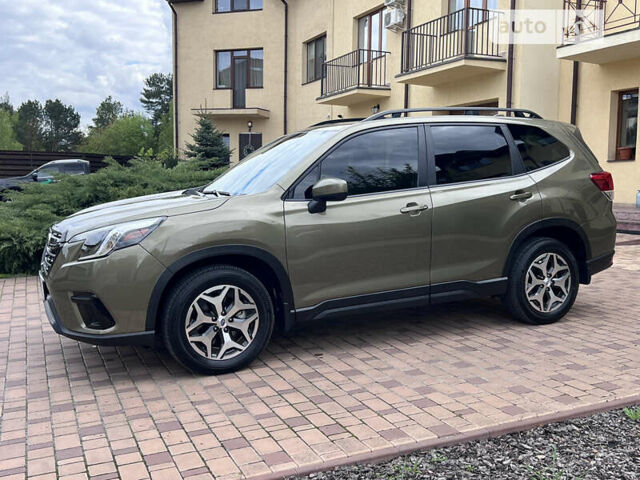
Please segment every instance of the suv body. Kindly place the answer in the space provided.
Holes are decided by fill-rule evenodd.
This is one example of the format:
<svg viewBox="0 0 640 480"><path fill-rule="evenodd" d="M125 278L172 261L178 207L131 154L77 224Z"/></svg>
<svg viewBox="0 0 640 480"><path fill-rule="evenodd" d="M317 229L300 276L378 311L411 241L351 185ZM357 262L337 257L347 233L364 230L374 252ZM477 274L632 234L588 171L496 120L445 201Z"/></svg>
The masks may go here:
<svg viewBox="0 0 640 480"><path fill-rule="evenodd" d="M592 275L612 265L616 230L611 201L613 184L572 125L530 118L466 116L433 116L377 119L346 125L327 125L284 137L257 151L205 188L131 199L97 206L73 215L52 228L43 258L41 275L48 316L56 332L78 340L101 345L150 344L160 338L178 360L194 370L210 373L231 371L250 363L264 348L276 323L288 330L297 322L344 312L420 305L483 296L500 296L515 317L533 324L549 323L563 317L574 302L579 283L590 283Z"/></svg>
<svg viewBox="0 0 640 480"><path fill-rule="evenodd" d="M66 160L57 160L46 163L28 174L23 176L6 178L0 179L0 190L5 189L19 189L22 184L35 182L44 183L51 183L55 175L59 174L74 175L82 175L90 173L90 162L78 159L68 159Z"/></svg>

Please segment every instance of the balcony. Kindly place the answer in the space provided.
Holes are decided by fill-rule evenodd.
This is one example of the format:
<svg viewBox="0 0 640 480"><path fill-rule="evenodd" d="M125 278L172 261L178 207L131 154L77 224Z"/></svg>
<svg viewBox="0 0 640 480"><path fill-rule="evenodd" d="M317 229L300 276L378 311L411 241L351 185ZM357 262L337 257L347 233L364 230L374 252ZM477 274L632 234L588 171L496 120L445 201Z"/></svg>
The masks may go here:
<svg viewBox="0 0 640 480"><path fill-rule="evenodd" d="M250 88L241 90L223 89L215 89L200 107L191 109L194 114L203 115L213 120L225 119L229 120L236 119L242 120L257 119L266 119L270 118L270 110L264 107L265 103L265 93L264 89L256 88Z"/></svg>
<svg viewBox="0 0 640 480"><path fill-rule="evenodd" d="M499 21L501 12L476 8L464 8L403 32L402 46L402 65L401 74L397 76L398 82L416 85L433 86L464 79L477 75L506 71L506 61L500 39Z"/></svg>
<svg viewBox="0 0 640 480"><path fill-rule="evenodd" d="M389 53L384 51L359 49L342 56L324 63L323 68L323 77L321 81L321 95L317 100L319 104L350 106L368 101L390 96L391 90L387 77L387 60Z"/></svg>
<svg viewBox="0 0 640 480"><path fill-rule="evenodd" d="M603 64L636 58L640 58L640 0L564 0L563 44L557 51L557 58L565 60L578 61L595 64Z"/></svg>

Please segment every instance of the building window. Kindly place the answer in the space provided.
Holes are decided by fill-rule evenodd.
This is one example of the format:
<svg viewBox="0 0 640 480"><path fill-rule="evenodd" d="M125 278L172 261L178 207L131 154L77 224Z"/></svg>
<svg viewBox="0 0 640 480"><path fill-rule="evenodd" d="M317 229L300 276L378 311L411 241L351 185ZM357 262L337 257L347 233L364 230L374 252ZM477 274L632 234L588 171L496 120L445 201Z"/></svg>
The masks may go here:
<svg viewBox="0 0 640 480"><path fill-rule="evenodd" d="M619 92L618 103L618 120L616 150L616 160L634 160L636 157L636 150L638 127L638 100L639 94L638 90Z"/></svg>
<svg viewBox="0 0 640 480"><path fill-rule="evenodd" d="M259 10L263 10L263 0L215 0L216 8L215 12L219 13L241 11Z"/></svg>
<svg viewBox="0 0 640 480"><path fill-rule="evenodd" d="M387 46L387 29L384 28L383 23L383 10L380 10L364 16L358 19L358 48L364 50L385 51Z"/></svg>
<svg viewBox="0 0 640 480"><path fill-rule="evenodd" d="M306 82L310 82L318 80L323 76L323 67L326 57L326 35L306 43L307 61L307 69Z"/></svg>
<svg viewBox="0 0 640 480"><path fill-rule="evenodd" d="M464 8L473 8L494 10L498 10L498 0L449 0L449 13L455 12L460 10Z"/></svg>
<svg viewBox="0 0 640 480"><path fill-rule="evenodd" d="M241 88L263 88L263 72L264 56L262 48L250 50L216 51L216 87L220 89Z"/></svg>

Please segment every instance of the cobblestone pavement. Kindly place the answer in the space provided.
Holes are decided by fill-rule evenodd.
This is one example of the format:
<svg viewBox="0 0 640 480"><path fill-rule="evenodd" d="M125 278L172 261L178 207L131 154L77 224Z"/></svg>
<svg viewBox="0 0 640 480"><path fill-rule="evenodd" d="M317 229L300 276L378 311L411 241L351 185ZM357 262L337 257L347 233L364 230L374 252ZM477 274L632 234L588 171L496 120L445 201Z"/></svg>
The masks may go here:
<svg viewBox="0 0 640 480"><path fill-rule="evenodd" d="M249 368L238 373L217 377L194 376L177 365L166 352L140 348L98 348L56 336L45 318L37 278L0 279L0 478L214 478L271 477L329 468L337 464L381 458L417 449L490 435L640 400L640 277L640 237L620 235L615 267L597 276L593 284L582 288L572 313L558 324L535 328L512 321L497 303L488 299L416 311L398 311L372 317L349 317L318 323L274 339L266 352Z"/></svg>

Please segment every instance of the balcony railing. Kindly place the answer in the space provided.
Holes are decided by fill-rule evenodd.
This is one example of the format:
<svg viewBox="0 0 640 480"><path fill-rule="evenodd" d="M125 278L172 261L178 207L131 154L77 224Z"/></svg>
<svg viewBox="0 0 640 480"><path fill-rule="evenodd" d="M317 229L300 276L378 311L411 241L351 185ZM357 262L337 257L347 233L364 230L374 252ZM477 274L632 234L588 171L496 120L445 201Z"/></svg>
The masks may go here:
<svg viewBox="0 0 640 480"><path fill-rule="evenodd" d="M640 0L564 0L564 24L563 29L564 43L575 43L609 34L640 27Z"/></svg>
<svg viewBox="0 0 640 480"><path fill-rule="evenodd" d="M321 96L326 97L339 94L356 88L390 88L387 78L387 59L389 52L376 50L359 49L324 63L321 91Z"/></svg>
<svg viewBox="0 0 640 480"><path fill-rule="evenodd" d="M476 8L464 8L403 32L403 38L402 73L410 73L462 58L489 59L503 58L501 55L499 18L502 12Z"/></svg>

